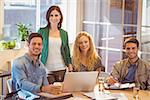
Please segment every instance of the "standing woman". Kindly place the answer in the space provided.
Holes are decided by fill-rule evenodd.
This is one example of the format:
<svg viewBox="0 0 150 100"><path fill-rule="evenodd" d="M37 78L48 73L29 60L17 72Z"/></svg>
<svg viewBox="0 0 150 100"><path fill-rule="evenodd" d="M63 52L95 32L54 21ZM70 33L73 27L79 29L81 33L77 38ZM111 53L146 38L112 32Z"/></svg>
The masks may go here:
<svg viewBox="0 0 150 100"><path fill-rule="evenodd" d="M92 38L89 33L82 31L84 32L79 32L79 33L76 38L74 45L73 52L72 62L73 66L73 70L78 72L81 71L104 71L104 67L101 62L101 58L98 55L96 51L95 46L93 42Z"/></svg>
<svg viewBox="0 0 150 100"><path fill-rule="evenodd" d="M63 18L62 12L58 6L51 6L48 10L46 14L47 26L39 29L38 33L42 35L43 39L43 47L41 55L41 60L45 65L48 72L48 77L49 83L51 83L59 81L63 81L64 75L66 71L66 66L67 66L69 71L72 71L71 59L70 55L70 51L68 43L68 35L66 31L62 29L61 29Z"/></svg>

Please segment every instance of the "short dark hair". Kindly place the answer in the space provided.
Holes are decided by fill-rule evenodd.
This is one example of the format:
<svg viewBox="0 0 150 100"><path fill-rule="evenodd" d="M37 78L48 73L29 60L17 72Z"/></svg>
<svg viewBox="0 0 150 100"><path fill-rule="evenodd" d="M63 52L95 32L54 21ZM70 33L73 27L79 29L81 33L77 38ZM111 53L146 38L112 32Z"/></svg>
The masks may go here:
<svg viewBox="0 0 150 100"><path fill-rule="evenodd" d="M30 43L32 39L32 38L36 37L40 37L42 40L43 42L43 38L41 34L37 33L31 33L28 38L27 41L29 43L30 45Z"/></svg>
<svg viewBox="0 0 150 100"><path fill-rule="evenodd" d="M62 25L63 20L63 16L59 6L54 6L56 5L52 6L47 10L46 14L47 26L51 28L51 23L49 22L49 18L52 11L55 10L59 12L61 17L60 19L60 23L59 21L57 28L58 26L58 29L60 29Z"/></svg>
<svg viewBox="0 0 150 100"><path fill-rule="evenodd" d="M139 45L139 41L134 37L130 37L126 39L125 39L124 43L124 47L126 47L126 44L129 43L135 43L137 46L138 49Z"/></svg>

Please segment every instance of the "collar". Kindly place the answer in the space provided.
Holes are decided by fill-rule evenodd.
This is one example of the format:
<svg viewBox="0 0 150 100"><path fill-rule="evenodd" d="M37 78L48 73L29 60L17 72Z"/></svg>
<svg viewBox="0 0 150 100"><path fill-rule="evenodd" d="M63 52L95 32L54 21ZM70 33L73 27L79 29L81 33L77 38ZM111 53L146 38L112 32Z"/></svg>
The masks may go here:
<svg viewBox="0 0 150 100"><path fill-rule="evenodd" d="M27 52L25 55L26 59L28 59L28 61L34 65L34 61L33 60L29 55ZM40 62L38 58L36 61L36 65L39 65L40 67Z"/></svg>
<svg viewBox="0 0 150 100"><path fill-rule="evenodd" d="M132 65L138 66L139 58L133 63L135 64L131 64L130 60L129 59L128 57L128 68Z"/></svg>

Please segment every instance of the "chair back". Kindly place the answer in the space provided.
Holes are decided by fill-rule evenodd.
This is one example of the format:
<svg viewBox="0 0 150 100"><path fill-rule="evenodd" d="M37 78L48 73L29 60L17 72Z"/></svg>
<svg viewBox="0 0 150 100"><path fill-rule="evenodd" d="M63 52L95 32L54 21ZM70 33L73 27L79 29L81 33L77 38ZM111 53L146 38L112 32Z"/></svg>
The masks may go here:
<svg viewBox="0 0 150 100"><path fill-rule="evenodd" d="M7 82L8 92L11 93L12 91L12 78L8 79Z"/></svg>

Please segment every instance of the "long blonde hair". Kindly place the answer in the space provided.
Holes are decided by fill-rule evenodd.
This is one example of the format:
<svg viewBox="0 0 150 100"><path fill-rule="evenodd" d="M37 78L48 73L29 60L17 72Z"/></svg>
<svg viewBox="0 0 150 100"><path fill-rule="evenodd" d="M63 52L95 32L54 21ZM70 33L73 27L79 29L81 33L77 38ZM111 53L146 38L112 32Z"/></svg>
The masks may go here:
<svg viewBox="0 0 150 100"><path fill-rule="evenodd" d="M97 53L96 49L91 36L90 34L84 31L81 31L81 33L80 31L76 37L76 39L74 43L73 50L72 62L74 66L74 68L76 71L80 71L81 59L81 51L79 45L79 41L80 37L85 36L89 39L89 43L90 47L87 53L86 66L88 71L89 70L90 71L91 69L92 71L95 64L96 62L97 64L98 57L100 60L100 58Z"/></svg>

